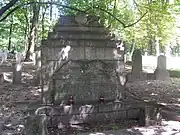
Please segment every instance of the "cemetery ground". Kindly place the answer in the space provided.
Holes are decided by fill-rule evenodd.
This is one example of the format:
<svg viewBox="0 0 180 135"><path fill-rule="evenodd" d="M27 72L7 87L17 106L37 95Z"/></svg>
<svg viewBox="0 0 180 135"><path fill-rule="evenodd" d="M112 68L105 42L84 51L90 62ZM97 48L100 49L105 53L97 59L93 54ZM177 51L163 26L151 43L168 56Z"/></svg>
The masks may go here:
<svg viewBox="0 0 180 135"><path fill-rule="evenodd" d="M1 99L0 106L0 135L22 134L24 127L25 117L27 114L25 113L27 109L29 103L39 103L40 101L41 91L40 86L33 85L33 71L29 71L28 73L23 72L22 84L16 85L11 84L12 76L10 73L6 73L6 82L0 86L0 101ZM171 77L171 82L154 80L152 81L142 81L131 83L127 83L128 90L132 95L134 97L141 100L141 99L145 100L156 101L164 104L171 108L180 115L180 78L175 78ZM98 128L94 129L89 133L82 133L82 135L87 135L91 133L91 135L96 132L108 134L120 135L133 134L146 135L144 134L153 135L176 135L180 134L180 122L170 121L163 121L162 126L139 127L133 127L129 126L129 129L121 129L121 126L114 126L107 128L109 129L104 128L103 130Z"/></svg>

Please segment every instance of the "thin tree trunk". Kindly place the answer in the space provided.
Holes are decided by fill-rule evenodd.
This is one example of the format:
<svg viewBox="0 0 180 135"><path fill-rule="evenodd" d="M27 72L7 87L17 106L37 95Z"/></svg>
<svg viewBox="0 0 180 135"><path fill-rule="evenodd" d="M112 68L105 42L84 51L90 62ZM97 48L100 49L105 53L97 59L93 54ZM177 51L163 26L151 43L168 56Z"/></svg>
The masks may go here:
<svg viewBox="0 0 180 135"><path fill-rule="evenodd" d="M44 19L46 11L49 6L46 6L44 10L44 12L42 12L42 21L41 19L42 23L41 21L42 25L42 41L44 38Z"/></svg>
<svg viewBox="0 0 180 135"><path fill-rule="evenodd" d="M149 54L152 55L153 53L153 39L151 33L152 32L151 29L152 15L151 16L152 10L152 5L151 7L152 1L153 0L148 0L148 3L147 1L149 8L149 12L148 16L149 20L147 24L148 35L149 39L149 45L148 43L149 47Z"/></svg>
<svg viewBox="0 0 180 135"><path fill-rule="evenodd" d="M132 58L133 51L134 53L135 46L135 42L136 41L132 40L132 44L130 48L130 55Z"/></svg>
<svg viewBox="0 0 180 135"><path fill-rule="evenodd" d="M42 23L41 21L42 25L42 41L44 38L44 18L46 9L42 14Z"/></svg>
<svg viewBox="0 0 180 135"><path fill-rule="evenodd" d="M177 46L177 51L179 57L180 54L180 44L177 40L176 42Z"/></svg>
<svg viewBox="0 0 180 135"><path fill-rule="evenodd" d="M53 7L52 6L54 5L50 5L50 22L52 19L52 9ZM50 1L53 2L53 0Z"/></svg>
<svg viewBox="0 0 180 135"><path fill-rule="evenodd" d="M153 55L153 42L151 38L149 41L149 51L150 49L149 54L152 55Z"/></svg>
<svg viewBox="0 0 180 135"><path fill-rule="evenodd" d="M28 39L29 27L29 23L27 13L28 12L24 13L24 14L26 21L26 25L25 23L26 27L25 25L24 36L24 45L25 51L27 51L28 45ZM27 11L27 8L26 9Z"/></svg>
<svg viewBox="0 0 180 135"><path fill-rule="evenodd" d="M9 52L11 48L11 44L12 40L11 41L12 37L13 25L13 16L11 16L11 21L9 35L9 41L8 46L8 50Z"/></svg>
<svg viewBox="0 0 180 135"><path fill-rule="evenodd" d="M159 39L155 38L155 42L156 50L156 56L159 56L160 52Z"/></svg>
<svg viewBox="0 0 180 135"><path fill-rule="evenodd" d="M25 61L29 61L30 60L30 56L31 56L35 49L35 46L37 38L37 33L39 18L39 12L40 8L39 5L35 5L37 4L33 5L33 13L32 24L30 29L30 33L28 41L28 46L26 54Z"/></svg>

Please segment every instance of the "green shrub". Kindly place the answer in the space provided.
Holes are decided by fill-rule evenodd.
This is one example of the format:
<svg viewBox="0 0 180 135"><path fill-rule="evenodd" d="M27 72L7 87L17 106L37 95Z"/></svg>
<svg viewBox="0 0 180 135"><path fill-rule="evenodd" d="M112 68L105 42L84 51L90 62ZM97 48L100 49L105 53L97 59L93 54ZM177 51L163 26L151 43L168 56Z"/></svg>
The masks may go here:
<svg viewBox="0 0 180 135"><path fill-rule="evenodd" d="M180 69L176 70L168 70L168 71L170 75L170 77L176 78L180 78Z"/></svg>

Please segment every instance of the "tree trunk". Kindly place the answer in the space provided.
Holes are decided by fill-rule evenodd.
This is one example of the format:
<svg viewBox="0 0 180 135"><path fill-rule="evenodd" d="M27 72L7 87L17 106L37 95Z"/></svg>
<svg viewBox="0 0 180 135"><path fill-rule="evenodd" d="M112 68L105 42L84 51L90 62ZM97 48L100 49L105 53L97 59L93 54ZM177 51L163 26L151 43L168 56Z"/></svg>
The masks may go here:
<svg viewBox="0 0 180 135"><path fill-rule="evenodd" d="M42 27L42 41L44 38L44 19L46 11L48 7L47 5L44 10L44 12L42 12L42 21L41 19L42 23L41 21Z"/></svg>
<svg viewBox="0 0 180 135"><path fill-rule="evenodd" d="M149 50L150 48L149 53L151 55L153 55L153 42L151 38L149 41Z"/></svg>
<svg viewBox="0 0 180 135"><path fill-rule="evenodd" d="M53 5L51 3L50 8L50 20L52 20L52 10L53 6L52 8ZM53 2L53 0L50 1Z"/></svg>
<svg viewBox="0 0 180 135"><path fill-rule="evenodd" d="M34 6L33 4L33 16L32 21L31 25L32 23L30 30L28 42L28 46L26 54L25 61L29 61L30 60L30 56L31 56L33 52L34 54L35 47L37 36L38 25L39 19L39 12L40 8L39 5L35 4Z"/></svg>
<svg viewBox="0 0 180 135"><path fill-rule="evenodd" d="M157 38L155 38L155 42L156 50L156 56L159 56L160 52L159 39Z"/></svg>
<svg viewBox="0 0 180 135"><path fill-rule="evenodd" d="M24 33L24 50L27 51L28 45L28 40L29 26L29 22L27 13L24 13L24 16L26 20L26 23ZM27 10L27 9L26 8L26 10Z"/></svg>
<svg viewBox="0 0 180 135"><path fill-rule="evenodd" d="M9 40L8 47L8 51L10 51L11 47L11 38L12 40L11 36L12 38L13 25L13 16L11 16L11 21L9 35Z"/></svg>
<svg viewBox="0 0 180 135"><path fill-rule="evenodd" d="M135 42L136 41L132 40L132 44L130 48L130 55L132 58L133 51L134 53L135 46Z"/></svg>

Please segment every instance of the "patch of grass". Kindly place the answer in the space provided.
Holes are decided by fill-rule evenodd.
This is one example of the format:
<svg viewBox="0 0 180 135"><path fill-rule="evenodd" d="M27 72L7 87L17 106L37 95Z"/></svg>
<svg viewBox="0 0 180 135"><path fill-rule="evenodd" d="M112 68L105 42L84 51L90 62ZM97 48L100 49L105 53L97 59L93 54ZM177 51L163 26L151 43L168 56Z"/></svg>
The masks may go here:
<svg viewBox="0 0 180 135"><path fill-rule="evenodd" d="M180 69L176 69L178 70L168 70L168 71L170 75L170 77L176 78L180 78Z"/></svg>
<svg viewBox="0 0 180 135"><path fill-rule="evenodd" d="M112 126L112 129L115 130L119 130L120 128L120 126L116 125Z"/></svg>

